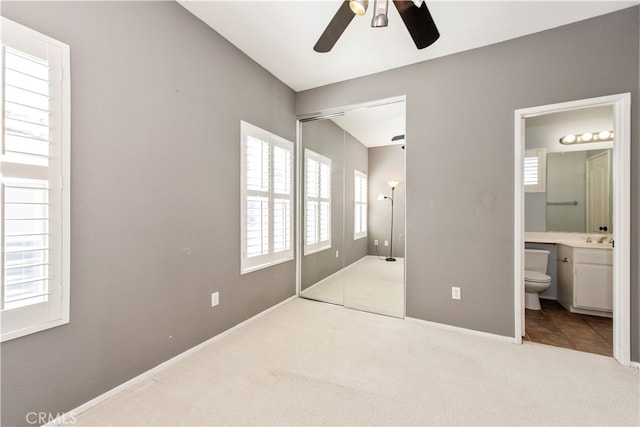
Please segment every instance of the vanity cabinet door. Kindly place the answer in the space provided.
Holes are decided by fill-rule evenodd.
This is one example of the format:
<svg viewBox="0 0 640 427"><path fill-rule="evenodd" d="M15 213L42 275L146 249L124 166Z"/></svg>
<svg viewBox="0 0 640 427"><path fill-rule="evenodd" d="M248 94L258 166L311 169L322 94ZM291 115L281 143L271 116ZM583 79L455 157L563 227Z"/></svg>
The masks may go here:
<svg viewBox="0 0 640 427"><path fill-rule="evenodd" d="M613 307L613 277L612 256L611 251L602 252L594 249L589 249L582 251L574 248L574 258L575 262L574 271L574 299L573 304L575 307L595 310L612 311Z"/></svg>

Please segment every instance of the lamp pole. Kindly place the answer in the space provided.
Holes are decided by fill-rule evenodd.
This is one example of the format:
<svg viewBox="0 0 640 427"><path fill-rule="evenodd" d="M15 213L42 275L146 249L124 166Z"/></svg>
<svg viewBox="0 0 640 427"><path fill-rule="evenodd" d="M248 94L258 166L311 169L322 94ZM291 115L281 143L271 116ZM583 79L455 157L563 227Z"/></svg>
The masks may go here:
<svg viewBox="0 0 640 427"><path fill-rule="evenodd" d="M389 257L386 258L386 261L396 261L396 259L392 256L393 240L393 222L394 200L394 194L395 186L392 185L391 188L392 195L389 199L391 200L391 220L390 241L390 252Z"/></svg>

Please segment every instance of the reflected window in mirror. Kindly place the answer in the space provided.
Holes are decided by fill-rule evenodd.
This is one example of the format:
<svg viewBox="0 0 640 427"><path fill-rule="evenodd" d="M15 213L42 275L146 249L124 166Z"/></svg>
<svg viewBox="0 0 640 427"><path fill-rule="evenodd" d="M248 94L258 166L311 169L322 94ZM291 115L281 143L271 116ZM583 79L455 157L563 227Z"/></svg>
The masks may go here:
<svg viewBox="0 0 640 427"><path fill-rule="evenodd" d="M526 150L524 158L524 182L525 192L545 192L546 190L545 182L546 156L546 149L535 149L533 150Z"/></svg>
<svg viewBox="0 0 640 427"><path fill-rule="evenodd" d="M308 149L305 149L304 160L305 167L304 208L305 234L304 255L310 254L331 248L331 159L328 158Z"/></svg>
<svg viewBox="0 0 640 427"><path fill-rule="evenodd" d="M366 237L367 235L367 217L368 213L367 204L367 196L368 192L367 187L367 175L360 171L354 169L354 240Z"/></svg>

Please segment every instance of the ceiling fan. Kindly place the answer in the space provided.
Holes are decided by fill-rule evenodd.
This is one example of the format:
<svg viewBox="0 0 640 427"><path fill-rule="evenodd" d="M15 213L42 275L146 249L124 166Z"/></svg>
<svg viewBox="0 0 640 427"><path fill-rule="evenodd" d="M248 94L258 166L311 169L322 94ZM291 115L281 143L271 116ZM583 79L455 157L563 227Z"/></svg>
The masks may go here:
<svg viewBox="0 0 640 427"><path fill-rule="evenodd" d="M392 0L418 49L422 49L434 43L440 35L428 9L423 0ZM345 0L342 4L322 34L314 47L315 52L329 52L350 23L355 15L364 15L368 6L369 0ZM389 0L374 0L374 16L371 23L371 27L386 27L388 23L387 13Z"/></svg>

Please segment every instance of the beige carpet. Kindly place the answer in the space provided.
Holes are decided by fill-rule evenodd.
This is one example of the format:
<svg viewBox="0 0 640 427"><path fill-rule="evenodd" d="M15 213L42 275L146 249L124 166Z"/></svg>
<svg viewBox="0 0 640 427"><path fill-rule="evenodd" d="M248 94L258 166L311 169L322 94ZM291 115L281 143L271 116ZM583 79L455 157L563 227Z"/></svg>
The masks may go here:
<svg viewBox="0 0 640 427"><path fill-rule="evenodd" d="M372 256L366 256L333 275L302 292L302 297L344 306L350 308L396 317L404 318L404 258L396 258L396 262L388 262L383 258Z"/></svg>
<svg viewBox="0 0 640 427"><path fill-rule="evenodd" d="M507 425L638 425L640 421L639 406L639 370L621 366L611 358L532 343L517 345L493 339L444 330L427 325L302 299L296 299L237 330L75 418L77 426L118 425L126 426L177 425Z"/></svg>

